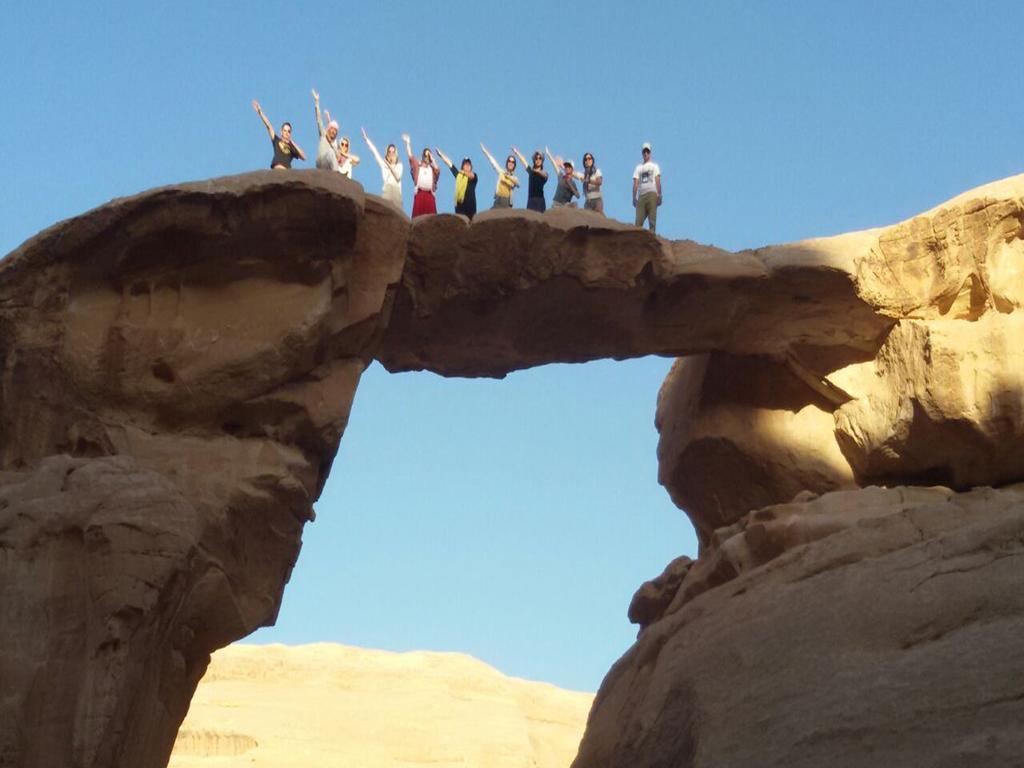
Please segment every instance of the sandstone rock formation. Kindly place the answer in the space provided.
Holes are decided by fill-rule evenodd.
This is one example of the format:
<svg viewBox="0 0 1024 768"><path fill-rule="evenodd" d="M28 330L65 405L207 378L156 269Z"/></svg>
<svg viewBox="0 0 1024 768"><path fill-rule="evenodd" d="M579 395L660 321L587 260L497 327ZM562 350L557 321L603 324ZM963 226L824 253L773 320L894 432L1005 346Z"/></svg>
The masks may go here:
<svg viewBox="0 0 1024 768"><path fill-rule="evenodd" d="M896 322L871 360L851 362L820 357L814 369L794 355L739 355L723 350L677 361L658 398L660 480L697 526L702 548L698 561L679 560L637 592L629 615L641 628L637 644L613 667L598 695L574 768L722 767L1017 766L1024 743L1024 663L1017 647L1024 624L1024 483L1024 441L1024 317L1019 310L1024 283L1024 176L971 191L911 221L850 240L858 296Z"/></svg>
<svg viewBox="0 0 1024 768"><path fill-rule="evenodd" d="M574 768L664 767L863 768L870 766L1017 766L1024 747L1024 658L1019 650L1024 616L1024 485L999 490L983 489L960 494L938 487L851 490L764 509L717 533L712 548L690 567L672 602L615 666L601 686Z"/></svg>
<svg viewBox="0 0 1024 768"><path fill-rule="evenodd" d="M423 652L398 654L335 645L319 644L299 647L234 645L217 652L198 688L171 757L170 768L232 768L270 766L274 768L334 767L387 768L396 765L428 765L444 768L485 765L491 768L566 768L575 756L593 694L568 692L549 685L510 678L466 655Z"/></svg>
<svg viewBox="0 0 1024 768"><path fill-rule="evenodd" d="M577 765L752 765L727 720L735 710L762 736L766 766L787 750L796 765L830 762L858 738L898 765L926 743L937 761L985 753L996 763L1016 741L1002 725L1022 701L996 675L1020 675L1005 640L1021 613L1007 585L1019 582L1019 491L968 493L970 486L1024 481L1024 376L1020 306L1024 296L1024 176L987 185L895 227L733 254L687 241L673 243L581 210L483 212L473 223L447 215L410 220L336 174L264 172L156 190L113 203L46 230L0 262L0 725L0 766L163 766L190 697L212 651L274 619L306 523L338 447L361 371L375 357L392 370L429 369L446 375L493 376L549 362L646 355L699 355L677 363L658 397L659 478L695 523L703 549L697 562L678 561L637 596L631 613L644 634L603 685ZM990 712L973 742L937 725L974 707ZM839 676L853 709L831 701L819 685L829 672ZM917 723L904 739L882 739L883 714ZM953 490L857 491L872 483L913 486L941 483ZM243 733L213 739L229 752L247 744ZM785 675L748 680L750 672L782 664ZM977 650L1007 658L986 670ZM839 641L852 613L849 644ZM928 676L945 665L943 682Z"/></svg>
<svg viewBox="0 0 1024 768"><path fill-rule="evenodd" d="M716 351L705 358L680 361L666 381L658 402L660 480L693 520L703 541L715 530L764 505L787 501L801 489L822 492L877 483L943 484L960 490L983 484L999 484L1024 479L1024 315L1019 310L1024 289L1024 175L974 189L912 220L891 227L816 241L815 249L847 252L858 296L881 314L897 321L870 359L852 362L824 354L801 359L800 354L743 357ZM792 245L764 250L786 252Z"/></svg>
<svg viewBox="0 0 1024 768"><path fill-rule="evenodd" d="M853 262L848 247L811 241L787 248L735 253L686 241L670 242L643 230L582 210L556 209L542 214L529 211L489 211L478 216L471 225L454 215L419 218L411 227L405 271L378 359L391 371L422 369L458 376L503 376L510 371L552 362L580 362L594 359L687 354L717 349L746 354L798 355L812 365L822 357L847 361L871 359L892 320L858 296ZM846 237L859 243L862 234Z"/></svg>
<svg viewBox="0 0 1024 768"><path fill-rule="evenodd" d="M380 202L365 200L360 187L328 175L262 173L158 190L121 200L46 230L0 262L0 624L0 766L155 766L165 764L179 724L212 650L273 621L307 522L343 433L357 382L376 342L388 289L400 276L407 220Z"/></svg>

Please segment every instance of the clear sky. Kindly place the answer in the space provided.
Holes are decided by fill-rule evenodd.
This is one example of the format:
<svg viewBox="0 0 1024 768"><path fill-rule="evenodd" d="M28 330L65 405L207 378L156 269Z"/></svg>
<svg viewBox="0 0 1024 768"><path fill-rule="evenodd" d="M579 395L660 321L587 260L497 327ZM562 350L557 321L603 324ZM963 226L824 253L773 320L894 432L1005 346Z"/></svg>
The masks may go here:
<svg viewBox="0 0 1024 768"><path fill-rule="evenodd" d="M736 249L886 224L917 213L972 186L1022 171L1021 35L1024 7L1018 0L966 2L947 0L740 0L645 2L236 3L181 0L167 4L39 2L10 4L0 29L3 66L0 112L9 135L0 209L0 254L61 218L148 187L268 167L271 146L249 102L257 97L275 125L291 120L299 143L311 157L317 144L309 89L314 86L366 160L355 178L377 193L381 178L357 135L363 125L380 147L408 130L417 149L429 141L455 158L469 153L481 174L479 200L486 207L494 179L477 146L482 139L496 155L545 146L578 159L590 150L605 174L607 213L630 220L630 178L642 141L652 141L665 186L660 233ZM634 637L624 613L633 590L678 554L695 552L693 531L656 482L654 402L670 360L543 367L495 381L446 380L427 374L389 375L376 365L364 377L337 461L305 543L276 628L256 633L254 641L331 640L374 648L464 650L516 675L591 691ZM452 181L445 177L439 193L440 210L451 210Z"/></svg>

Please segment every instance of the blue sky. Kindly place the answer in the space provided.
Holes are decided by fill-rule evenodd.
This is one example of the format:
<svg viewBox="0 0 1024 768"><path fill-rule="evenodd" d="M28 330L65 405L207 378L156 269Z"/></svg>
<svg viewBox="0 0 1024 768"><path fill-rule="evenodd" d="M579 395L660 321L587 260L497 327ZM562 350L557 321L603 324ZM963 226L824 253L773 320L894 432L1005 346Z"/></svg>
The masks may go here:
<svg viewBox="0 0 1024 768"><path fill-rule="evenodd" d="M658 216L660 233L736 249L885 224L914 214L974 185L1022 171L1021 43L1024 5L1018 2L751 0L609 3L233 3L183 0L174 4L38 2L7 7L0 37L5 65L0 110L10 135L0 210L0 254L9 251L41 228L111 199L159 185L267 167L270 143L249 102L258 97L275 125L290 119L307 154L316 150L310 87L314 87L369 163L359 126L381 146L408 130L416 147L439 144L452 157L470 154L481 173L480 204L489 200L494 180L477 147L481 139L500 157L514 142L525 153L544 145L575 158L590 150L605 173L607 213L631 220L630 175L646 139L662 169L666 201ZM624 613L635 586L696 545L685 518L656 483L654 404L667 359L538 368L500 382L448 380L425 374L390 376L374 365L363 379L346 436L286 596L277 628L258 632L254 640L292 642L326 640L393 649L426 648L469 652L509 673L592 691L635 634ZM365 162L355 177L377 193L381 176ZM440 210L451 210L452 182L443 178Z"/></svg>

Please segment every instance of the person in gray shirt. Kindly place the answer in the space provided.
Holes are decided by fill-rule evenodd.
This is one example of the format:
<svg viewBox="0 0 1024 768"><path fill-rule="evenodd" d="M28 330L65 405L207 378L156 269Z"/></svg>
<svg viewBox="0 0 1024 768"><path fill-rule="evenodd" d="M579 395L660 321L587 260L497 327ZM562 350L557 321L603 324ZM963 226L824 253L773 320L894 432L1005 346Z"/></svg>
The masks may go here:
<svg viewBox="0 0 1024 768"><path fill-rule="evenodd" d="M553 207L576 207L574 198L580 198L580 192L576 184L573 165L571 161L565 160L562 165L563 173L559 176L557 188L554 194L552 203Z"/></svg>

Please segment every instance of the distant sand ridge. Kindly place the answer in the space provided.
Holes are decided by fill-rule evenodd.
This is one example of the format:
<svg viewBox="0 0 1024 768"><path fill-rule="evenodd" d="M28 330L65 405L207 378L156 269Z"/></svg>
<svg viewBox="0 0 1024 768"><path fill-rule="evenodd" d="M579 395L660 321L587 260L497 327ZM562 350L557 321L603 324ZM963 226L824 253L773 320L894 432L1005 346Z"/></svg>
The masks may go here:
<svg viewBox="0 0 1024 768"><path fill-rule="evenodd" d="M510 678L474 658L459 654L423 652L399 654L328 644L295 647L234 645L215 653L210 668L198 688L172 754L170 768L377 768L426 765L436 768L566 768L575 756L594 695L567 691L545 684Z"/></svg>

